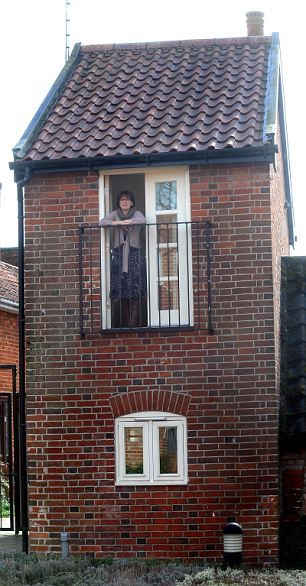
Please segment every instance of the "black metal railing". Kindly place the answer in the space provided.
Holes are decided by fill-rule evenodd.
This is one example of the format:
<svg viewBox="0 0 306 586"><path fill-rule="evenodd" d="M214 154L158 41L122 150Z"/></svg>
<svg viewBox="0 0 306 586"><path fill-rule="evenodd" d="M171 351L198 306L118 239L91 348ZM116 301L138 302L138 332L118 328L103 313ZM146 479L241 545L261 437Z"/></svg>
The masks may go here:
<svg viewBox="0 0 306 586"><path fill-rule="evenodd" d="M0 531L10 531L14 530L18 533L20 525L19 454L19 431L18 396L16 383L17 379L17 372L16 365L5 365L1 364L0 367Z"/></svg>
<svg viewBox="0 0 306 586"><path fill-rule="evenodd" d="M116 226L79 226L79 257L80 331L81 335L110 331L161 328L194 328L212 331L210 260L210 238L211 226L210 222L165 222L164 216L160 223L133 226L133 235L130 228L126 229L124 238L118 236L120 228Z"/></svg>

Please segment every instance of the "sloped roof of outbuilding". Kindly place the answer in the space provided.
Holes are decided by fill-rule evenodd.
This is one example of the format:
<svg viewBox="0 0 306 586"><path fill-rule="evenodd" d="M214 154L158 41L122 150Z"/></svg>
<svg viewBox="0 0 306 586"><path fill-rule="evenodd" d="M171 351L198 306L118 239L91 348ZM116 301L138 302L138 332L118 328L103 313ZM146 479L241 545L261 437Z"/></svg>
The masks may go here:
<svg viewBox="0 0 306 586"><path fill-rule="evenodd" d="M278 88L275 79L275 66L278 70L278 41L273 44L272 37L248 37L242 38L199 40L116 45L76 46L69 61L15 149L16 159L34 161L101 157L105 158L169 153L200 152L209 150L238 149L260 147L272 143L276 120L270 120L275 114Z"/></svg>
<svg viewBox="0 0 306 586"><path fill-rule="evenodd" d="M4 309L8 311L12 311L14 312L18 310L18 268L4 262L0 261L0 309Z"/></svg>

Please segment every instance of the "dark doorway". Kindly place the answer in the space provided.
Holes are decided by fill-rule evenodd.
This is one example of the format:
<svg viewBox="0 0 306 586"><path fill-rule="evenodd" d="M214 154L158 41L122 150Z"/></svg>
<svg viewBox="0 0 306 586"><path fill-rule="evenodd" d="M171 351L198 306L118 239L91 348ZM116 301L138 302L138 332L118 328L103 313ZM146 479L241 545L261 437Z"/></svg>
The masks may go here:
<svg viewBox="0 0 306 586"><path fill-rule="evenodd" d="M133 174L111 175L109 177L110 199L112 210L116 209L116 202L117 196L120 192L124 190L128 190L133 192L135 196L136 204L137 209L141 211L145 216L145 178L144 174Z"/></svg>
<svg viewBox="0 0 306 586"><path fill-rule="evenodd" d="M4 380L11 379L11 388L9 392L2 392L1 377L0 378L0 531L12 531L19 532L20 528L20 500L19 477L19 445L18 422L18 399L16 391L16 365L0 365L0 370ZM7 382L4 386L7 391Z"/></svg>

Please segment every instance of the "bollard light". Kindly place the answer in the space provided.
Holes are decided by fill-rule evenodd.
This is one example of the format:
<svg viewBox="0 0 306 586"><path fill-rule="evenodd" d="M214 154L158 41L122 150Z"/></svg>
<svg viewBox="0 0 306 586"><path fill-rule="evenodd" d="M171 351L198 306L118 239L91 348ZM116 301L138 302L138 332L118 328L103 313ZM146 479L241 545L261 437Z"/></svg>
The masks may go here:
<svg viewBox="0 0 306 586"><path fill-rule="evenodd" d="M241 565L242 560L242 554L243 532L242 527L236 522L234 517L229 517L227 525L223 528L224 560L224 565L232 567Z"/></svg>

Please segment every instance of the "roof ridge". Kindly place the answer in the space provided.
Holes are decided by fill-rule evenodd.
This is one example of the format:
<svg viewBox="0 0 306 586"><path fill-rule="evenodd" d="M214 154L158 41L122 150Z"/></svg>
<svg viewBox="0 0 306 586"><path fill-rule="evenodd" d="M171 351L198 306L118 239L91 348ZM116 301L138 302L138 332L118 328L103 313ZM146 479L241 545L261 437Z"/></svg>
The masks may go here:
<svg viewBox="0 0 306 586"><path fill-rule="evenodd" d="M37 132L41 127L51 109L62 91L64 86L72 72L78 59L80 48L80 44L75 44L75 45L69 59L65 64L34 116L18 142L13 149L13 151L15 158L22 158L32 142Z"/></svg>
<svg viewBox="0 0 306 586"><path fill-rule="evenodd" d="M165 48L182 48L190 46L230 45L231 44L248 44L252 45L262 43L266 43L271 42L271 36L261 36L257 37L228 37L222 38L200 39L175 40L171 41L142 42L136 43L123 43L101 44L81 45L81 52L84 53L90 52L113 51L136 50L141 50Z"/></svg>

